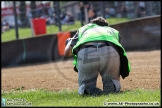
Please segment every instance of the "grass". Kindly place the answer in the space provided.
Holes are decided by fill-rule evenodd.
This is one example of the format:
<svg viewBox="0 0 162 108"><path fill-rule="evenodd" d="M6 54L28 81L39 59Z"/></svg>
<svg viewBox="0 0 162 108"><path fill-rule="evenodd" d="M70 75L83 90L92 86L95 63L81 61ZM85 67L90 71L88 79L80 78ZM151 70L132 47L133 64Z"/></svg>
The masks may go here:
<svg viewBox="0 0 162 108"><path fill-rule="evenodd" d="M16 90L8 92L6 91L2 91L2 98L4 98L10 101L6 101L8 102L14 102L10 100L16 100L16 99L22 102L22 101L20 100L25 99L27 104L29 105L29 103L33 106L113 106L114 104L118 104L118 106L137 106L137 104L150 104L144 106L161 106L160 90L153 90L139 89L127 91L122 91L116 94L112 94L99 96L82 96L78 95L77 90L72 91L68 90L61 90L56 92L43 89L38 89L40 90L27 90L29 91L21 90Z"/></svg>
<svg viewBox="0 0 162 108"><path fill-rule="evenodd" d="M1 42L5 42L15 40L16 38L15 29L9 29L11 30L4 32L6 33L1 34ZM18 29L19 39L22 39L32 37L32 33L31 28L20 28ZM80 21L76 21L74 25L64 25L61 27L62 31L71 31L76 30L81 27L81 25ZM119 23L128 21L131 19L127 18L108 18L107 20L109 24L110 25ZM52 25L48 25L46 28L47 35L48 34L54 34L58 32L59 32L59 30L58 26Z"/></svg>

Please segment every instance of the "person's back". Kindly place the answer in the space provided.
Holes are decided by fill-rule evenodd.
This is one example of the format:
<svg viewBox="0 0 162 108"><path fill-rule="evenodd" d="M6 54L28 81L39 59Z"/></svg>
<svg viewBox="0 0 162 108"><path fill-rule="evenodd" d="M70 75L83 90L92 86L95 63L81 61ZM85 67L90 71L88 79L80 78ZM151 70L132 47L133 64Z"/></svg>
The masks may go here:
<svg viewBox="0 0 162 108"><path fill-rule="evenodd" d="M109 8L109 13L111 17L115 17L116 13L114 8Z"/></svg>
<svg viewBox="0 0 162 108"><path fill-rule="evenodd" d="M73 16L70 16L69 19L68 23L69 22L70 23L74 23L74 21L75 21Z"/></svg>
<svg viewBox="0 0 162 108"><path fill-rule="evenodd" d="M121 8L122 17L127 17L127 8L124 3L122 3Z"/></svg>
<svg viewBox="0 0 162 108"><path fill-rule="evenodd" d="M81 26L83 26L85 21L86 21L85 12L85 7L86 9L89 4L87 1L81 1L80 3L79 1L78 7L79 5L80 12L80 16Z"/></svg>
<svg viewBox="0 0 162 108"><path fill-rule="evenodd" d="M97 17L97 13L95 9L94 9L92 5L89 4L88 7L88 18L90 23L90 20L95 19Z"/></svg>
<svg viewBox="0 0 162 108"><path fill-rule="evenodd" d="M67 11L66 14L65 18L62 20L62 24L74 24L74 18L71 12Z"/></svg>
<svg viewBox="0 0 162 108"><path fill-rule="evenodd" d="M106 20L101 17L99 17L90 21L92 22L80 28L76 34L67 45L65 49L65 56L69 55L71 50L74 57L74 63L75 67L74 68L78 73L78 82L79 86L78 93L82 95L85 94L96 95L107 94L115 92L119 92L121 88L120 79L120 75L121 75L123 79L129 75L130 70L130 66L128 60L126 56L126 53L120 42L120 38L119 31L115 30L114 28L108 27L108 24ZM101 76L103 84L103 91L97 87L96 86L97 79L98 75L99 72Z"/></svg>
<svg viewBox="0 0 162 108"><path fill-rule="evenodd" d="M140 17L144 17L146 14L145 3L146 2L143 1L139 2L139 5Z"/></svg>

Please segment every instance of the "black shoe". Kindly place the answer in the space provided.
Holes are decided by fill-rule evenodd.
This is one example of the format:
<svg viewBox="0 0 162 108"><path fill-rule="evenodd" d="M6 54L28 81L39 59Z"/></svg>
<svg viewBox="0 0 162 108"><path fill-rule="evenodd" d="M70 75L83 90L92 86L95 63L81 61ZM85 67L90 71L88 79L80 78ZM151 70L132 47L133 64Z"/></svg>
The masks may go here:
<svg viewBox="0 0 162 108"><path fill-rule="evenodd" d="M89 95L94 96L98 96L103 94L103 91L101 89L97 88L93 88L89 91Z"/></svg>
<svg viewBox="0 0 162 108"><path fill-rule="evenodd" d="M103 94L109 94L115 92L115 87L113 83L112 78L110 74L105 74L102 76L103 88Z"/></svg>

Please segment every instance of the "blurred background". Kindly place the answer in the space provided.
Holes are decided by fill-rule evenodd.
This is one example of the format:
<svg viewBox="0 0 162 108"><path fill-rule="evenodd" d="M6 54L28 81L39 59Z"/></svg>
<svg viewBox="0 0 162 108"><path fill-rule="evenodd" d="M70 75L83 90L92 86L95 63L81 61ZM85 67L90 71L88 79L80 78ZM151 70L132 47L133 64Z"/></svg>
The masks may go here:
<svg viewBox="0 0 162 108"><path fill-rule="evenodd" d="M37 18L38 19L42 18L46 20L45 21L46 30L44 34L51 34L63 31L67 31L76 30L87 23L92 19L98 16L101 16L107 19L110 25L138 18L150 16L159 15L161 14L161 2L159 1L95 1L97 2L91 1L87 2L83 1L14 1L16 2L10 1L1 1L1 38L2 38L1 42L3 42L17 39L30 37L35 36L33 29L33 24L32 20Z"/></svg>

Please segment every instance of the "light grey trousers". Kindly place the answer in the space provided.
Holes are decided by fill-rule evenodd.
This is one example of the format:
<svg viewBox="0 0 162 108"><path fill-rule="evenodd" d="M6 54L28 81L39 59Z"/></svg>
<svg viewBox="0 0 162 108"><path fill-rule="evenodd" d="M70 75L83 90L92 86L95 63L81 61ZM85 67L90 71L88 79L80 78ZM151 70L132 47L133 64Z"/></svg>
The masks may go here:
<svg viewBox="0 0 162 108"><path fill-rule="evenodd" d="M120 70L120 59L119 55L115 49L113 47L109 46L103 46L105 47L97 48L91 48L93 47L85 48L81 49L78 53L78 65L77 63L78 69L78 82L79 86L78 93L80 94L84 94L85 87L88 85L89 89L90 88L96 87L96 85L99 72L101 76L107 73L111 74L113 82L116 88L116 92L119 92L121 88L120 79L119 68Z"/></svg>

